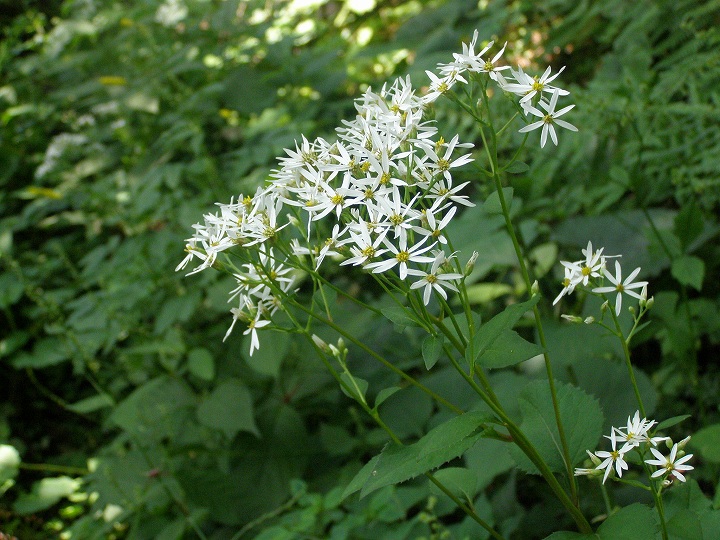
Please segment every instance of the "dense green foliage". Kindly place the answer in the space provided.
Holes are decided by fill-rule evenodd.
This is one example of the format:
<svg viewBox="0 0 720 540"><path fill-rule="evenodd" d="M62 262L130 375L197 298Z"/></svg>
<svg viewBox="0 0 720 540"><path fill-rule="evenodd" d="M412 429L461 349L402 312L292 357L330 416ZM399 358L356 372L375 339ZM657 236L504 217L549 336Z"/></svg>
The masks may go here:
<svg viewBox="0 0 720 540"><path fill-rule="evenodd" d="M216 272L187 278L174 270L192 226L218 202L253 190L301 135L331 137L361 91L409 73L417 87L427 83L424 71L445 60L478 28L482 39L509 40L508 54L526 65L565 65L576 104L573 120L581 132L564 137L555 153L521 152L528 165L511 175L514 220L544 297L555 298L563 272L556 261L572 257L590 239L642 269L656 302L633 350L646 405L657 419L691 415L669 434L696 433L689 446L697 456L691 480L670 494L666 505L677 530L718 531L720 498L720 373L716 361L720 340L719 232L720 190L720 1L549 1L278 2L189 0L164 4L189 9L175 20L163 20L158 1L67 0L63 2L23 2L2 16L0 51L0 369L0 443L14 446L23 460L18 475L0 460L0 531L22 538L198 538L482 538L484 533L428 481L409 480L449 461L438 473L508 538L542 538L572 524L528 463L499 440L480 436L472 427L453 425L467 443L462 452L439 452L418 465L404 467L449 414L356 347L350 359L386 423L411 447L381 454L394 459L369 485L350 482L389 440L340 389L307 343L288 334L260 334L263 347L251 357L241 331L222 341L230 322L227 278ZM573 298L553 310L547 301L541 307L558 378L583 392L563 391L566 417L598 402L605 415L582 419L598 428L621 424L636 405L617 347L599 328L558 323L559 313L592 313L591 299ZM493 208L492 186L476 182L469 193L479 204L452 223L466 253L479 250L471 293L478 316L487 321L526 293L502 219ZM476 406L477 397L455 387L452 367L438 360L409 321L359 312L331 297L333 321L466 411ZM504 404L518 419L542 413L534 366L509 367L497 358L491 376ZM434 112L439 125L481 145L476 125L448 101ZM385 308L371 281L351 273L334 276L337 285ZM610 539L623 516L642 529L647 507L627 506L603 523L598 535ZM588 517L604 513L601 494L588 488L581 504ZM523 137L515 133L502 137L502 152L513 156ZM577 456L596 445L578 426ZM621 506L631 499L623 487L614 495ZM470 167L462 179L478 180ZM518 331L532 337L522 320Z"/></svg>

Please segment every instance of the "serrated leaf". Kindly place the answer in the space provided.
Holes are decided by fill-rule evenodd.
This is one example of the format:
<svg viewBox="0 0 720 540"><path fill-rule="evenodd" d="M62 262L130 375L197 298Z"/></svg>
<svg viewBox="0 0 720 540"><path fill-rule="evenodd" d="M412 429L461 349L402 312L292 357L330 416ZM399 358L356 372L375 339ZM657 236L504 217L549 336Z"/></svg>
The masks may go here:
<svg viewBox="0 0 720 540"><path fill-rule="evenodd" d="M553 472L565 472L565 467L561 442L555 416L549 384L546 380L538 380L527 385L518 398L523 419L520 427ZM597 400L579 388L568 384L556 382L555 385L560 413L569 452L572 467L585 458L587 449L594 449L602 434L603 414ZM537 468L518 447L512 446L511 453L519 467L527 472L538 473Z"/></svg>
<svg viewBox="0 0 720 540"><path fill-rule="evenodd" d="M373 459L373 466L366 465L356 476L346 490L344 497L360 489L362 497L380 488L406 481L440 466L461 455L481 437L483 424L491 419L486 413L469 412L451 419L436 427L414 444L404 446L388 445L379 456Z"/></svg>
<svg viewBox="0 0 720 540"><path fill-rule="evenodd" d="M429 335L423 340L422 347L422 354L427 371L430 370L437 362L443 351L444 336Z"/></svg>
<svg viewBox="0 0 720 540"><path fill-rule="evenodd" d="M501 202L497 191L493 191L488 197L483 205L483 209L488 215L499 214L503 213ZM503 195L508 209L510 209L512 205L513 195L514 189L511 187L505 187L503 190Z"/></svg>
<svg viewBox="0 0 720 540"><path fill-rule="evenodd" d="M657 425L656 430L663 430L678 424L691 417L688 413L687 415L681 415L672 417L661 422Z"/></svg>
<svg viewBox="0 0 720 540"><path fill-rule="evenodd" d="M691 286L697 290L701 290L705 271L705 266L703 261L696 256L685 255L674 260L671 267L671 274L676 280L682 284Z"/></svg>
<svg viewBox="0 0 720 540"><path fill-rule="evenodd" d="M536 344L528 342L513 330L504 330L480 356L476 362L487 368L500 368L515 365L526 360L543 353L543 348Z"/></svg>
<svg viewBox="0 0 720 540"><path fill-rule="evenodd" d="M482 325L477 329L471 346L466 347L466 360L470 366L473 366L478 357L483 354L504 331L510 329L515 325L522 315L538 303L540 299L540 295L536 295L529 300L525 302L508 306L505 310Z"/></svg>
<svg viewBox="0 0 720 540"><path fill-rule="evenodd" d="M218 386L201 404L197 410L197 418L205 426L222 431L229 440L241 431L247 431L259 437L260 433L255 423L253 412L254 408L252 399L249 389L238 379L229 379Z"/></svg>
<svg viewBox="0 0 720 540"><path fill-rule="evenodd" d="M439 481L452 493L461 500L469 501L473 501L478 492L477 485L477 477L470 469L463 467L447 467L434 473L435 479ZM431 489L437 492L437 496L443 494L434 484Z"/></svg>
<svg viewBox="0 0 720 540"><path fill-rule="evenodd" d="M639 503L635 503L621 509L617 512L611 515L598 529L597 534L601 540L630 540L647 539L649 540L657 538L658 532L658 525L655 519L655 512L649 507Z"/></svg>

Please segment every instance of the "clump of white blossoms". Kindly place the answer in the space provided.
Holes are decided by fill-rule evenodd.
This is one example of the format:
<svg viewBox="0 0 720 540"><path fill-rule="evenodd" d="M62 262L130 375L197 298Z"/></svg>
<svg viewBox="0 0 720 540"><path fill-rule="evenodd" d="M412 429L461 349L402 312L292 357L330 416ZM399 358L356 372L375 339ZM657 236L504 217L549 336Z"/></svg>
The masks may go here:
<svg viewBox="0 0 720 540"><path fill-rule="evenodd" d="M650 474L651 478L662 479L667 486L675 479L682 482L687 481L683 473L695 469L686 463L692 458L694 454L685 454L684 448L690 438L689 436L678 443L673 443L670 438L661 436L653 436L651 430L658 422L639 417L641 413L637 410L633 418L628 417L626 426L619 428L613 427L609 436L605 436L611 442L611 451L587 452L595 468L579 468L574 471L576 476L583 475L593 477L603 476L603 484L611 476L621 478L624 471L630 469L626 457L629 453L634 452L639 456L639 461L657 469ZM657 448L662 441L671 452L666 456ZM656 459L648 459L648 453L653 455Z"/></svg>
<svg viewBox="0 0 720 540"><path fill-rule="evenodd" d="M607 269L607 259L621 257L604 255L604 248L593 250L592 242L588 242L587 247L581 251L585 258L574 262L561 261L564 271L563 288L555 299L553 305L557 304L562 297L573 292L578 285L589 286L591 279L594 284L604 285L591 288L593 293L600 294L608 294L617 293L614 302L614 311L619 317L622 307L623 294L639 299L642 308L648 307L647 289L648 281L634 281L640 272L641 268L635 268L623 281L621 265L618 260L614 260L615 274ZM603 282L605 278L612 284L606 287ZM640 292L635 291L640 288Z"/></svg>
<svg viewBox="0 0 720 540"><path fill-rule="evenodd" d="M417 296L427 307L433 297L445 302L449 292L457 293L465 274L455 252L451 253L446 230L460 207L475 206L462 191L469 182L457 182L455 171L473 160L468 150L473 144L460 141L459 136L443 137L434 124L424 118L427 107L457 84L469 84L468 79L483 77L502 86L508 82L500 75L511 68L499 65L504 47L489 60L482 57L492 48L492 41L476 54L477 30L470 44L464 44L451 63L438 65L439 75L428 71L431 81L428 91L421 97L412 86L410 77L400 78L376 92L369 88L356 102L357 116L337 129L337 139L333 143L321 138L310 141L304 137L279 160L280 166L252 196L241 195L227 204L218 204L219 210L194 226L195 232L187 241L186 256L176 270L184 269L192 260L199 262L190 275L216 266L234 275L237 285L230 293L233 320L226 338L240 319L251 338L251 353L260 346L256 329L271 326L272 315L285 307L283 301L298 289L300 276L310 275L314 280L322 281L321 267L331 261L362 268L388 285ZM533 115L537 105L548 112L550 120L543 120L542 146L548 133L557 142L552 122L571 108L554 111L558 97L569 93L548 84L558 76L548 77L546 72L531 91L521 93L520 106ZM525 75L521 70L512 74L516 80ZM535 129L537 123L525 126L521 131Z"/></svg>

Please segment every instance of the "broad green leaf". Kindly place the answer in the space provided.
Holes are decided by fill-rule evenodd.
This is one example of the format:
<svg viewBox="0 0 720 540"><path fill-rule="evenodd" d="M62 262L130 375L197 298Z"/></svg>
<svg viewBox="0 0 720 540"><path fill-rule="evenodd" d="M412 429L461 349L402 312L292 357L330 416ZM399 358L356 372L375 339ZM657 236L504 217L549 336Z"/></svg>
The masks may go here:
<svg viewBox="0 0 720 540"><path fill-rule="evenodd" d="M81 481L65 476L51 478L45 478L34 484L31 493L20 495L14 505L14 510L21 514L32 514L49 508L64 498L76 492L81 487Z"/></svg>
<svg viewBox="0 0 720 540"><path fill-rule="evenodd" d="M546 380L538 380L527 385L518 398L523 418L520 427L552 470L556 472L564 472L565 468L561 442L555 416L549 384ZM569 384L556 382L557 399L572 466L576 465L586 457L586 449L595 449L602 433L603 415L597 400L580 389ZM511 449L511 454L520 468L531 473L538 473L534 464L514 445Z"/></svg>
<svg viewBox="0 0 720 540"><path fill-rule="evenodd" d="M659 537L658 524L655 519L655 511L649 507L639 503L635 503L621 509L617 512L611 515L598 529L597 534L601 540L635 540L644 539L651 540Z"/></svg>
<svg viewBox="0 0 720 540"><path fill-rule="evenodd" d="M167 376L160 376L139 387L116 407L110 418L115 424L146 442L158 441L165 437L175 438L185 429L191 410L195 405L195 397L184 382Z"/></svg>
<svg viewBox="0 0 720 540"><path fill-rule="evenodd" d="M410 312L409 308L405 308L398 306L392 306L390 307L382 308L381 311L384 316L395 324L401 327L410 326L420 326L414 317Z"/></svg>
<svg viewBox="0 0 720 540"><path fill-rule="evenodd" d="M378 457L373 468L364 467L351 483L352 491L349 485L344 495L349 495L361 487L361 496L365 496L380 488L406 481L440 466L461 455L482 436L483 423L488 421L490 417L483 413L469 412L452 419L436 427L414 444L404 446L388 445Z"/></svg>
<svg viewBox="0 0 720 540"><path fill-rule="evenodd" d="M675 416L665 420L659 423L655 429L658 430L663 430L678 424L691 417L691 415L678 415L680 416Z"/></svg>
<svg viewBox="0 0 720 540"><path fill-rule="evenodd" d="M527 172L529 170L529 166L525 163L520 161L515 161L508 166L504 169L507 173L516 174Z"/></svg>
<svg viewBox="0 0 720 540"><path fill-rule="evenodd" d="M23 293L24 289L23 283L14 275L9 272L6 272L0 275L0 308L7 308L19 300Z"/></svg>
<svg viewBox="0 0 720 540"><path fill-rule="evenodd" d="M197 410L198 420L205 426L222 431L229 440L241 431L247 431L259 437L260 433L255 423L253 412L254 408L250 392L244 384L238 379L229 379L218 386L201 404Z"/></svg>
<svg viewBox="0 0 720 540"><path fill-rule="evenodd" d="M483 209L488 215L501 214L503 213L499 195L498 195L497 191L493 191L488 197L483 205ZM508 209L511 208L513 199L513 187L504 187L503 192L504 198Z"/></svg>
<svg viewBox="0 0 720 540"><path fill-rule="evenodd" d="M113 399L107 394L99 394L79 401L75 403L68 405L67 409L77 413L84 414L90 413L103 408L112 406L115 404Z"/></svg>
<svg viewBox="0 0 720 540"><path fill-rule="evenodd" d="M386 388L380 391L377 396L375 400L375 409L377 409L384 401L397 392L402 389L399 387L389 387L391 388Z"/></svg>
<svg viewBox="0 0 720 540"><path fill-rule="evenodd" d="M538 303L541 295L537 295L525 302L511 305L502 312L483 324L477 329L471 346L468 346L466 350L466 360L470 366L473 366L478 357L484 353L504 331L512 328L522 316L526 312Z"/></svg>
<svg viewBox="0 0 720 540"><path fill-rule="evenodd" d="M702 214L694 204L690 204L682 207L675 217L674 224L674 229L675 233L681 241L683 248L687 248L703 231L703 221Z"/></svg>
<svg viewBox="0 0 720 540"><path fill-rule="evenodd" d="M365 402L365 397L368 387L368 383L366 380L353 376L346 372L341 374L341 379L346 383L347 387L341 385L341 389L344 394L351 398L361 402Z"/></svg>
<svg viewBox="0 0 720 540"><path fill-rule="evenodd" d="M287 354L290 344L291 338L289 334L279 332L267 331L259 331L260 348L254 351L251 357L249 353L249 344L242 348L242 353L243 357L249 366L259 373L276 378L280 371L284 359Z"/></svg>
<svg viewBox="0 0 720 540"><path fill-rule="evenodd" d="M548 536L543 540L592 540L599 539L598 535L594 534L584 534L576 532L566 531L559 531Z"/></svg>
<svg viewBox="0 0 720 540"><path fill-rule="evenodd" d="M543 348L536 344L528 342L513 330L504 330L492 343L478 359L477 362L484 367L489 368L500 368L514 365L529 359L543 353Z"/></svg>
<svg viewBox="0 0 720 540"><path fill-rule="evenodd" d="M700 453L704 460L714 463L720 463L720 424L712 424L701 429L692 435L689 445Z"/></svg>
<svg viewBox="0 0 720 540"><path fill-rule="evenodd" d="M468 301L472 304L485 304L495 299L513 292L513 288L509 285L504 283L478 283L467 288Z"/></svg>
<svg viewBox="0 0 720 540"><path fill-rule="evenodd" d="M192 375L207 381L212 381L215 377L215 365L213 356L206 348L196 348L189 351L187 361L188 369Z"/></svg>
<svg viewBox="0 0 720 540"><path fill-rule="evenodd" d="M667 522L666 526L669 534L675 540L704 540L701 520L697 513L687 509L683 509L674 514Z"/></svg>
<svg viewBox="0 0 720 540"><path fill-rule="evenodd" d="M423 340L422 347L422 353L426 368L429 370L436 364L443 351L444 337L436 335L429 335Z"/></svg>
<svg viewBox="0 0 720 540"><path fill-rule="evenodd" d="M705 265L703 261L697 257L689 255L684 255L672 261L671 274L679 282L684 285L689 285L699 291L701 290L705 272Z"/></svg>
<svg viewBox="0 0 720 540"><path fill-rule="evenodd" d="M66 345L60 338L50 337L41 340L35 344L31 353L20 352L13 361L14 368L42 368L62 363L70 358Z"/></svg>
<svg viewBox="0 0 720 540"><path fill-rule="evenodd" d="M469 501L473 501L478 492L477 478L473 471L467 468L461 467L448 467L439 470L432 475L439 481L457 497L462 500ZM430 488L440 496L443 492L434 485Z"/></svg>
<svg viewBox="0 0 720 540"><path fill-rule="evenodd" d="M156 536L155 540L181 540L183 537L187 523L186 518L182 517L177 519L163 528L161 532Z"/></svg>

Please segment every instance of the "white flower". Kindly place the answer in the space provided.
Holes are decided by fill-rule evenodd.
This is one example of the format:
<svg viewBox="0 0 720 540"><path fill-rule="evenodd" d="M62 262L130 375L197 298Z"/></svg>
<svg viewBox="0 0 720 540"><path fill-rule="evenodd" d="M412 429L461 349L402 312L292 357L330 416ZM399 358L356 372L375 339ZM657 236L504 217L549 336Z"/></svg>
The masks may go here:
<svg viewBox="0 0 720 540"><path fill-rule="evenodd" d="M554 111L560 94L557 88L552 94L549 105L544 101L540 101L540 105L546 112L541 111L531 105L527 106L526 111L540 118L540 120L525 126L518 131L522 133L530 131L542 127L541 138L541 148L545 146L548 133L556 146L558 142L554 124L572 131L578 131L578 129L573 125L558 118L571 110L575 104L569 105L558 111Z"/></svg>
<svg viewBox="0 0 720 540"><path fill-rule="evenodd" d="M640 267L636 268L623 282L622 277L622 271L619 262L615 260L616 274L614 277L607 269L604 269L605 276L615 285L611 287L602 287L594 288L592 292L601 293L611 293L617 291L616 303L615 308L616 315L620 315L622 300L622 294L624 293L639 299L643 299L641 295L631 289L636 289L641 288L647 285L646 281L633 283L633 279L637 276L641 269Z"/></svg>
<svg viewBox="0 0 720 540"><path fill-rule="evenodd" d="M504 79L500 79L502 88L507 91L523 96L520 101L521 104L529 103L533 97L544 92L556 93L560 95L569 95L568 91L548 85L561 74L565 67L561 68L555 75L550 76L551 68L549 65L541 77L533 77L527 74L521 68L511 73L517 82L515 83L509 83Z"/></svg>
<svg viewBox="0 0 720 540"><path fill-rule="evenodd" d="M390 252L394 253L394 257L381 261L371 263L366 265L366 268L374 273L381 273L392 269L395 265L399 264L399 276L403 281L406 277L408 272L408 263L412 262L417 263L431 263L435 259L421 254L431 249L436 243L423 247L428 237L425 237L410 248L407 247L407 235L401 235L397 247L385 237L383 242Z"/></svg>
<svg viewBox="0 0 720 540"><path fill-rule="evenodd" d="M424 286L423 297L424 305L428 305L433 288L443 299L447 300L447 295L443 287L453 291L457 292L457 288L450 281L462 279L464 275L457 273L445 273L441 272L441 266L450 259L442 251L438 251L429 271L423 271L415 269L408 269L406 274L421 277L423 278L413 283L410 287L412 289L417 289Z"/></svg>
<svg viewBox="0 0 720 540"><path fill-rule="evenodd" d="M625 452L637 447L642 443L649 443L654 446L659 442L667 439L667 437L649 437L649 430L656 424L656 420L648 420L644 418L641 419L639 411L636 412L633 418L629 417L625 428L612 428L617 436L619 441L624 442L621 451Z"/></svg>
<svg viewBox="0 0 720 540"><path fill-rule="evenodd" d="M618 476L622 477L623 470L628 470L628 465L624 458L624 452L622 448L616 451L617 439L613 430L610 437L612 447L612 451L597 451L595 454L598 458L603 459L602 463L595 468L598 469L605 469L603 480L604 484L614 466Z"/></svg>
<svg viewBox="0 0 720 540"><path fill-rule="evenodd" d="M658 466L658 470L651 475L653 479L668 474L683 482L687 481L682 472L695 469L689 465L684 464L693 457L693 454L688 454L676 460L678 449L678 444L674 444L669 455L667 457L654 448L649 449L657 459L653 460L645 460L646 464Z"/></svg>

